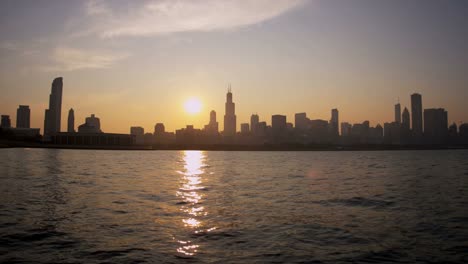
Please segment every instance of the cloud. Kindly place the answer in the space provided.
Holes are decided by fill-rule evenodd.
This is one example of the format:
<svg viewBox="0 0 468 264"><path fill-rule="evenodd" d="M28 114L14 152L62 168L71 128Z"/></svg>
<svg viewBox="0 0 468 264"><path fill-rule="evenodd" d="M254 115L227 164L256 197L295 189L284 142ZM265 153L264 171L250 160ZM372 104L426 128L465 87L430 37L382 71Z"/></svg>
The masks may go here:
<svg viewBox="0 0 468 264"><path fill-rule="evenodd" d="M91 0L86 5L87 14L97 20L95 31L102 37L137 36L148 36L179 32L201 31L201 32L232 29L257 24L269 20L301 5L307 0L158 0L132 1L124 3L117 1Z"/></svg>
<svg viewBox="0 0 468 264"><path fill-rule="evenodd" d="M73 48L65 47L58 47L53 51L52 58L56 65L49 67L44 68L47 71L69 71L85 69L103 69L108 68L118 61L119 61L128 57L128 54L118 54L107 52L87 50L82 50Z"/></svg>

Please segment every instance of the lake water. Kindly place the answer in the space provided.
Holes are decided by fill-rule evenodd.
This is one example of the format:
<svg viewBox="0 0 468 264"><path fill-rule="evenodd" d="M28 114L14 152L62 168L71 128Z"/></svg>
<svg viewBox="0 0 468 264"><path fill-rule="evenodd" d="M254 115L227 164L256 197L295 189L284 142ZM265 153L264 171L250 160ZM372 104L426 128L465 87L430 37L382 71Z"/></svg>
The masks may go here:
<svg viewBox="0 0 468 264"><path fill-rule="evenodd" d="M0 149L0 262L63 263L183 263L209 262L238 263L304 262L309 263L468 263L468 151L306 152L219 152L185 151L115 151L28 149Z"/></svg>

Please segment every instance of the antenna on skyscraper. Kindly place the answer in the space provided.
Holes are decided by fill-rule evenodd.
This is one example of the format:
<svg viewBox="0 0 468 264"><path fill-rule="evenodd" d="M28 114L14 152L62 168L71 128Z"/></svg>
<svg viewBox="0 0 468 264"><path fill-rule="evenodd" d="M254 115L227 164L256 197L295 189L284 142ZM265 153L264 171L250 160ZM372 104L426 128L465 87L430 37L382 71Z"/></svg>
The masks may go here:
<svg viewBox="0 0 468 264"><path fill-rule="evenodd" d="M229 82L228 87L228 91L230 94L231 90L231 84Z"/></svg>

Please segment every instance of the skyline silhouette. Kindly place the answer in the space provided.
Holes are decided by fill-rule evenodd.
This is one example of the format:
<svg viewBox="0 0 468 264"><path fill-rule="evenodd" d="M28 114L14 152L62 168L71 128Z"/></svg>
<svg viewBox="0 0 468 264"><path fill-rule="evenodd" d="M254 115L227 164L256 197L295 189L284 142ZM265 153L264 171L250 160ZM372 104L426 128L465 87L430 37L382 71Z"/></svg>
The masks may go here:
<svg viewBox="0 0 468 264"><path fill-rule="evenodd" d="M342 119L354 124L368 119L371 124L393 121L393 114L384 106L396 104L398 96L402 105L410 106L409 95L415 92L424 94L424 108L443 107L449 112L449 123L468 120L464 99L468 97L468 79L464 71L468 66L468 56L465 49L467 2L463 1L367 1L299 1L237 1L215 5L216 1L201 1L194 6L191 1L180 1L179 11L167 1L140 1L125 5L120 1L1 1L0 6L0 57L0 73L1 113L8 113L14 121L17 104L28 104L31 109L31 126L43 129L43 114L38 109L46 109L51 78L62 75L68 84L62 109L75 108L77 120L83 120L92 112L104 120L103 127L121 133L128 133L128 127L138 124L148 129L154 126L154 120L161 120L168 130L173 131L189 123L202 128L211 109L217 109L221 114L227 81L231 82L236 93L238 129L255 112L264 117L282 112L290 121L296 112L306 112L314 118L329 120L329 108L339 108ZM187 98L198 97L204 106L199 114L187 116L182 106ZM204 14L207 24L197 24L199 14ZM67 119L62 114L61 129L66 129ZM150 9L153 2L167 8ZM231 18L216 14L232 14ZM221 116L220 127L224 125Z"/></svg>

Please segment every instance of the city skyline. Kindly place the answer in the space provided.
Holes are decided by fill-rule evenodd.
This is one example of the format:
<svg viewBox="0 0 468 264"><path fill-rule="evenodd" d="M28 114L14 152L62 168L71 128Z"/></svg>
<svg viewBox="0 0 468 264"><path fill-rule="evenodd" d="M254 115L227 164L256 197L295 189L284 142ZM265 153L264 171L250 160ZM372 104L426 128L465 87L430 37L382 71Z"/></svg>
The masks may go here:
<svg viewBox="0 0 468 264"><path fill-rule="evenodd" d="M168 1L143 1L125 5L120 1L5 1L1 2L0 76L1 112L16 120L17 105L29 105L31 112L31 127L37 127L44 131L44 117L51 80L57 76L64 76L64 96L62 110L75 109L75 120L83 120L93 113L101 118L103 130L128 134L129 126L141 126L150 131L156 122L162 122L169 132L189 124L201 128L206 124L211 110L217 110L219 127L224 127L222 113L227 83L231 83L235 96L237 122L236 130L240 131L240 124L249 122L252 113L257 113L264 120L275 114L286 115L288 121L294 120L295 113L306 112L310 118L329 120L332 107L340 110L340 120L358 124L368 119L373 125L394 121L392 106L399 101L402 110L411 106L409 95L416 92L424 95L423 108L445 108L449 113L449 123L468 122L464 99L468 97L468 80L462 69L468 68L468 56L464 50L464 37L468 34L466 24L467 1L398 1L380 2L361 0L348 2L319 1L268 1L238 2L200 1L198 6L191 5L189 1L180 1L178 7L185 16L183 20ZM184 101L197 96L203 104L200 113L189 116L183 109ZM150 26L142 31L140 25L155 21L167 25L170 32L161 32L161 28ZM209 16L208 25L192 24L201 10ZM128 11L119 24L112 27L112 17L122 15L123 9ZM229 20L215 16L221 11L233 13ZM175 18L188 23L181 28L173 28ZM61 117L61 130L66 131L67 119L65 112ZM167 13L161 14L150 7L167 7ZM145 22L134 18L143 11ZM260 15L249 18L252 13Z"/></svg>

